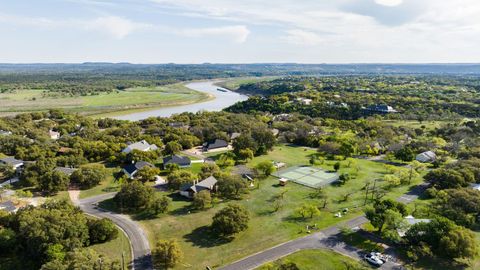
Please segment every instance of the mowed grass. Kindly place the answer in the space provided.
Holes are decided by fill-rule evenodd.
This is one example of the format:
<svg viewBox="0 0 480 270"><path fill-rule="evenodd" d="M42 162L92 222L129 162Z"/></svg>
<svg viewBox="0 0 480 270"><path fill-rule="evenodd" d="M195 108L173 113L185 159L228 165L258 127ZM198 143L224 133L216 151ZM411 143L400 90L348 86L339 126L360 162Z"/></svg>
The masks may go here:
<svg viewBox="0 0 480 270"><path fill-rule="evenodd" d="M298 268L302 270L344 270L355 269L351 267L359 267L363 265L363 264L351 258L337 253L332 251L320 249L315 249L311 250L304 250L296 252L281 259L258 268L255 270L263 270L272 269L271 266L275 267L279 267L282 263L291 262L295 263Z"/></svg>
<svg viewBox="0 0 480 270"><path fill-rule="evenodd" d="M44 96L44 90L17 90L13 92L0 93L0 112L21 112L46 110L52 108L62 108L78 112L99 114L126 110L143 109L153 107L162 107L189 104L198 102L212 98L207 94L192 90L179 83L168 85L148 88L144 87L131 88L124 91L115 91L110 93L104 92L97 95L85 96L62 96L58 94L55 96Z"/></svg>
<svg viewBox="0 0 480 270"><path fill-rule="evenodd" d="M122 253L124 257L124 261L126 266L129 264L132 259L131 252L131 247L129 241L127 237L123 231L119 230L119 233L117 238L113 240L109 241L105 243L93 245L89 247L96 251L98 253L103 255L113 261L118 260L116 261L122 262Z"/></svg>
<svg viewBox="0 0 480 270"><path fill-rule="evenodd" d="M120 171L120 167L116 167L112 168L107 168L108 173L106 178L98 185L90 189L85 190L81 190L79 197L81 199L91 197L105 193L107 193L119 191L120 187L119 183L115 181L114 174Z"/></svg>
<svg viewBox="0 0 480 270"><path fill-rule="evenodd" d="M184 199L177 194L163 193L173 198L171 212L155 219L139 221L146 230L153 247L157 240L176 239L186 255L182 264L178 265L175 269L205 269L206 266L215 267L221 266L289 240L306 235L306 226L316 224L321 229L355 217L363 213L364 192L362 189L367 181L379 178L386 172L382 163L364 160L357 160L359 169L348 168L343 161L339 173L348 172L355 177L343 186L333 185L325 187L325 192L328 197L328 205L323 209L323 201L312 196L315 190L291 182L285 187L279 187L277 178L271 176L260 182L259 188L253 188L250 193L241 200L233 202L244 206L249 211L251 218L248 229L236 236L234 240L230 242L221 240L209 230L213 215L229 202L220 202L212 208L205 211L195 212L189 212L190 201ZM299 165L308 165L309 156L317 152L299 147L281 145L276 147L267 155L255 158L246 165L252 167L264 160L273 160L287 163L288 166ZM322 208L320 216L309 219L302 219L296 210L304 203L310 203ZM273 204L273 198L284 190L288 190L282 203L283 207L275 212ZM332 170L335 161L327 161L318 167L328 170ZM340 218L333 217L336 212L349 208L348 214ZM408 190L407 186L398 189ZM394 189L392 193L400 193Z"/></svg>

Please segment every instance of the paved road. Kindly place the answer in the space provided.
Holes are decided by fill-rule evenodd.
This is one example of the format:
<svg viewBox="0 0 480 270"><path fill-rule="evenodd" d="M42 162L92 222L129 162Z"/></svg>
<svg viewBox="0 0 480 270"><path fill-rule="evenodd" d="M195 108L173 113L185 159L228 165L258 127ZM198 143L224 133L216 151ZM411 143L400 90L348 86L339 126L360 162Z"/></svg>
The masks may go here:
<svg viewBox="0 0 480 270"><path fill-rule="evenodd" d="M278 259L303 249L320 249L325 248L333 250L341 254L357 259L362 260L365 252L348 245L342 241L340 233L340 228L344 227L351 228L356 228L369 221L363 215L340 224L328 228L308 236L290 241L260 252L218 269L220 270L247 270L254 269L264 264ZM409 203L418 198L428 186L427 182L414 187L408 192L396 200L403 203ZM379 269L391 270L404 269L400 264L393 262L388 262L383 265ZM388 253L394 256L394 250Z"/></svg>
<svg viewBox="0 0 480 270"><path fill-rule="evenodd" d="M268 262L281 258L300 250L309 249L330 249L337 252L355 259L362 259L364 252L354 247L346 245L340 238L340 228L344 227L353 228L358 227L368 221L363 215L340 224L328 228L307 236L287 242L245 258L226 266L218 269L221 270L248 270L257 268ZM388 262L379 269L402 269L401 265L392 262Z"/></svg>
<svg viewBox="0 0 480 270"><path fill-rule="evenodd" d="M116 193L110 193L75 201L74 203L78 204L83 211L91 215L102 218L109 218L125 232L129 239L131 244L133 256L133 263L132 268L136 270L154 270L151 256L151 252L148 240L144 232L139 225L128 216L101 209L96 206L97 203L113 197Z"/></svg>

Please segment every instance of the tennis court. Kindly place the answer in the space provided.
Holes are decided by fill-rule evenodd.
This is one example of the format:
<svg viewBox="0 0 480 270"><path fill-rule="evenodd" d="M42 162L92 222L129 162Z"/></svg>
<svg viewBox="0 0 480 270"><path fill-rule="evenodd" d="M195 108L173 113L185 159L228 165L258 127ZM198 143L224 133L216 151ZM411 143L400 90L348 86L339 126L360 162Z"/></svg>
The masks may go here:
<svg viewBox="0 0 480 270"><path fill-rule="evenodd" d="M314 188L322 187L335 181L340 177L335 173L330 173L320 169L307 166L294 166L274 173L275 177L284 178L290 181L306 186Z"/></svg>

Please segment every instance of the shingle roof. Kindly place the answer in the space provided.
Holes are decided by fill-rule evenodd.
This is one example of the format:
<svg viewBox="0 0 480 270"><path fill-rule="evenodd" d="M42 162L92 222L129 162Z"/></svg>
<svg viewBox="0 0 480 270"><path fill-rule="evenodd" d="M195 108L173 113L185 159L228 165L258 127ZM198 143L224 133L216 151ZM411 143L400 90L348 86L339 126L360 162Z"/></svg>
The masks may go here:
<svg viewBox="0 0 480 270"><path fill-rule="evenodd" d="M194 185L190 184L186 184L182 186L180 190L182 191L191 190L195 193L197 193L203 190L210 190L216 185L217 181L217 179L213 176L211 176Z"/></svg>
<svg viewBox="0 0 480 270"><path fill-rule="evenodd" d="M148 166L150 167L154 167L152 164L145 161L139 161L133 164L130 164L125 167L124 166L124 170L130 174L134 173L138 170L139 170L144 167Z"/></svg>
<svg viewBox="0 0 480 270"><path fill-rule="evenodd" d="M210 150L213 149L221 148L229 146L228 145L228 144L225 140L217 139L212 143L207 143L206 145L206 149Z"/></svg>
<svg viewBox="0 0 480 270"><path fill-rule="evenodd" d="M183 156L175 155L171 155L173 156L170 156L163 158L163 162L164 166L168 164L177 164L180 166L188 166L192 163L191 162L190 158Z"/></svg>
<svg viewBox="0 0 480 270"><path fill-rule="evenodd" d="M152 150L156 150L159 148L154 144L149 144L147 141L143 140L129 145L122 151L125 152L129 152L133 150L146 151Z"/></svg>
<svg viewBox="0 0 480 270"><path fill-rule="evenodd" d="M12 201L5 201L7 202L0 203L0 209L4 210L8 212L14 212L16 210L16 206L14 205Z"/></svg>
<svg viewBox="0 0 480 270"><path fill-rule="evenodd" d="M24 163L22 160L18 160L13 157L7 157L0 159L0 163L2 163L12 166L20 165Z"/></svg>
<svg viewBox="0 0 480 270"><path fill-rule="evenodd" d="M436 154L434 152L430 151L426 151L426 152L421 153L416 156L416 160L421 162L434 161L435 161L436 158Z"/></svg>

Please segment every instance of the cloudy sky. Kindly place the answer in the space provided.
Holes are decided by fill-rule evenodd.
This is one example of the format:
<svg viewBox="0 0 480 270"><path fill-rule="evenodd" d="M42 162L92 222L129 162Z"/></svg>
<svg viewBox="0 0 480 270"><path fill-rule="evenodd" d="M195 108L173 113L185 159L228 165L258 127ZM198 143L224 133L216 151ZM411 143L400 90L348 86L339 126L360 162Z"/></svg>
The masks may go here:
<svg viewBox="0 0 480 270"><path fill-rule="evenodd" d="M363 63L380 62L387 63L480 62L480 1L476 0L41 0L0 0L0 63L75 62L98 61L142 63L201 63L206 62L221 63L286 62L311 63Z"/></svg>

